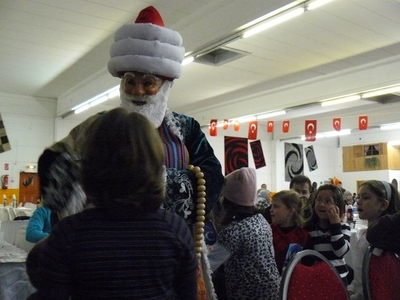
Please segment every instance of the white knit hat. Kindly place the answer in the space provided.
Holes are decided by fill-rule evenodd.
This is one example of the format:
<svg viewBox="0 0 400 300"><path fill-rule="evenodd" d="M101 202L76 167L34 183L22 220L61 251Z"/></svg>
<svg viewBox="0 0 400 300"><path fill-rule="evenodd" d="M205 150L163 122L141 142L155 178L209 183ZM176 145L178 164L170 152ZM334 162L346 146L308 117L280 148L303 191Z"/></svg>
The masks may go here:
<svg viewBox="0 0 400 300"><path fill-rule="evenodd" d="M110 59L108 63L108 69L111 75L115 77L121 77L125 72L134 71L144 73L157 75L169 80L173 80L180 77L182 70L182 62L184 58L185 49L182 46L182 37L178 32L164 27L164 23L160 14L154 7L150 6L140 12L134 24L127 24L118 29L114 36L114 43L111 47L110 52Z"/></svg>
<svg viewBox="0 0 400 300"><path fill-rule="evenodd" d="M255 169L251 168L244 167L234 171L229 174L225 177L224 185L222 189L222 193L223 197L236 204L243 206L254 206L254 202L256 194L256 173Z"/></svg>

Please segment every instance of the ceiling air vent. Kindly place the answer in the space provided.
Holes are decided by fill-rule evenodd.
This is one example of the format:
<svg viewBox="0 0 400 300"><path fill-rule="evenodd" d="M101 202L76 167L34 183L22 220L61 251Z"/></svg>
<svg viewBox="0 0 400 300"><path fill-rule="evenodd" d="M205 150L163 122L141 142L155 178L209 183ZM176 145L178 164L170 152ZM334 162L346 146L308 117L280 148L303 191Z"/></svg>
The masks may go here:
<svg viewBox="0 0 400 300"><path fill-rule="evenodd" d="M194 62L215 66L220 66L229 62L233 61L250 54L250 53L226 47L221 47L214 50L203 55L198 56L194 61Z"/></svg>

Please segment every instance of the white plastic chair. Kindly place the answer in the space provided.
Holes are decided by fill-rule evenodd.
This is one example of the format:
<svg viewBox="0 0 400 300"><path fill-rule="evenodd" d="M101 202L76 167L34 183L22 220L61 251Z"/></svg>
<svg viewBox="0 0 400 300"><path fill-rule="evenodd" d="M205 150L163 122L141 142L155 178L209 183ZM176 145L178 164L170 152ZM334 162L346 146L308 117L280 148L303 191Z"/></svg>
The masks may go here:
<svg viewBox="0 0 400 300"><path fill-rule="evenodd" d="M3 221L7 221L11 220L9 218L8 208L6 207L0 207L0 222Z"/></svg>
<svg viewBox="0 0 400 300"><path fill-rule="evenodd" d="M15 214L14 208L10 208L12 207L8 208L9 219L10 221L14 220L15 216L16 218L16 212Z"/></svg>

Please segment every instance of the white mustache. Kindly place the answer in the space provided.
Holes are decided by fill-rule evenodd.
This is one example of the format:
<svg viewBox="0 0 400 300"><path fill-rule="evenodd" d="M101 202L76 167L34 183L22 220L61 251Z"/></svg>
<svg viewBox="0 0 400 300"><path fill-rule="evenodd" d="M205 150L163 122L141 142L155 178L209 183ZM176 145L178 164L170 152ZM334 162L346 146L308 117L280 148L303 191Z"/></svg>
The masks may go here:
<svg viewBox="0 0 400 300"><path fill-rule="evenodd" d="M144 102L148 103L151 100L151 96L146 95L144 96L137 96L133 95L125 94L125 99L129 101L138 102Z"/></svg>

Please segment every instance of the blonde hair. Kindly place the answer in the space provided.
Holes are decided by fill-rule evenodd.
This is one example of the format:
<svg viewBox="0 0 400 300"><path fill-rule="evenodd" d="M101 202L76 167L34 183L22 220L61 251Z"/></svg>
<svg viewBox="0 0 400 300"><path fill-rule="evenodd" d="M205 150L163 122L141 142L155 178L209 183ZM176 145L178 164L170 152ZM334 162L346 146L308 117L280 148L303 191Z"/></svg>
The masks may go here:
<svg viewBox="0 0 400 300"><path fill-rule="evenodd" d="M303 226L305 222L302 216L302 202L299 194L296 192L292 190L283 190L276 193L272 196L272 200L278 199L281 200L284 205L288 208L293 210L292 221L298 226L303 227Z"/></svg>

